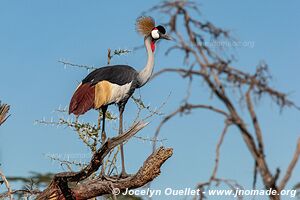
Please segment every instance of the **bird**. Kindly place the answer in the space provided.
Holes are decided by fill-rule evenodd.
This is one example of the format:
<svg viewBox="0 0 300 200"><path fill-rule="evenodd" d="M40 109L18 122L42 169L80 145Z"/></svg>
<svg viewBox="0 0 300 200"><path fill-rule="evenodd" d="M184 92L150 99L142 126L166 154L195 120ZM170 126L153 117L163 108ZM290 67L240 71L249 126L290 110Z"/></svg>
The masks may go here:
<svg viewBox="0 0 300 200"><path fill-rule="evenodd" d="M106 139L105 124L105 115L109 105L116 104L119 110L119 134L123 134L123 114L126 104L136 89L140 88L148 82L153 72L154 66L154 54L157 41L161 39L170 40L170 36L166 34L166 29L161 25L155 26L155 22L153 18L149 16L141 16L136 21L136 31L144 37L144 43L147 55L147 59L145 67L139 71L135 70L133 67L126 65L113 65L101 67L88 74L81 82L76 89L71 99L69 106L69 114L73 114L77 117L84 114L91 109L102 110L102 130L101 135L103 143ZM126 174L125 166L123 144L120 143L122 168L121 177L129 176Z"/></svg>

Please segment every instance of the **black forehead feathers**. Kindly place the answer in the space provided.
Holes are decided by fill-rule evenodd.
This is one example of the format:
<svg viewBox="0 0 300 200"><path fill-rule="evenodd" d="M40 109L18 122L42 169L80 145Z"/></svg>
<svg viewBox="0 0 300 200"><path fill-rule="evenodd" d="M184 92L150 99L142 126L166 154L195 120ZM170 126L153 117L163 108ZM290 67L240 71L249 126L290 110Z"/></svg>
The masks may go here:
<svg viewBox="0 0 300 200"><path fill-rule="evenodd" d="M156 27L159 31L160 33L165 34L166 32L165 28L162 26L160 25Z"/></svg>

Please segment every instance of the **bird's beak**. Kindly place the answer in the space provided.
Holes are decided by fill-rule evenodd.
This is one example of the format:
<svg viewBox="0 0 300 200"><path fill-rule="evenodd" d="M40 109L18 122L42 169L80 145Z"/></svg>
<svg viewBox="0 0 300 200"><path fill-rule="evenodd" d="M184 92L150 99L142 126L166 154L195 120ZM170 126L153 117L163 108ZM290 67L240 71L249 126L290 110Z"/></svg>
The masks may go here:
<svg viewBox="0 0 300 200"><path fill-rule="evenodd" d="M173 39L168 35L166 34L161 34L160 36L162 39L171 40Z"/></svg>

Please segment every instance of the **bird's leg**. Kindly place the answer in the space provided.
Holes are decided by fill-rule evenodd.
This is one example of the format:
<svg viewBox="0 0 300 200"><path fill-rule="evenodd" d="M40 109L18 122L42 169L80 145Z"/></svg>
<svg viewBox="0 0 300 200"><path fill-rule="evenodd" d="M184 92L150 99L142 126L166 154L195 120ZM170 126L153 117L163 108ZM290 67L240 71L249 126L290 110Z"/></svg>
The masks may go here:
<svg viewBox="0 0 300 200"><path fill-rule="evenodd" d="M79 115L75 115L75 124L78 124Z"/></svg>
<svg viewBox="0 0 300 200"><path fill-rule="evenodd" d="M105 125L105 120L107 108L107 106L103 106L102 109L102 130L101 135L102 145L106 140Z"/></svg>
<svg viewBox="0 0 300 200"><path fill-rule="evenodd" d="M79 115L75 115L75 128L78 132L79 129L78 127L79 119Z"/></svg>
<svg viewBox="0 0 300 200"><path fill-rule="evenodd" d="M99 108L98 110L97 108L98 114L98 118L97 127L97 131L99 131L101 127L102 115Z"/></svg>
<svg viewBox="0 0 300 200"><path fill-rule="evenodd" d="M107 108L109 106L103 106L102 109L102 131L101 135L102 145L106 140L105 125L105 120Z"/></svg>
<svg viewBox="0 0 300 200"><path fill-rule="evenodd" d="M106 140L105 125L105 120L107 108L109 106L103 106L102 109L102 127L101 138L102 146ZM103 160L102 163L103 161L101 170L100 175L101 179L105 174L105 169L106 167Z"/></svg>
<svg viewBox="0 0 300 200"><path fill-rule="evenodd" d="M124 156L123 143L120 144L121 156L122 167L121 176L123 178L128 177L128 174L126 173L125 166ZM123 115L124 107L125 106L121 105L119 107L120 116L119 114L119 135L123 133Z"/></svg>

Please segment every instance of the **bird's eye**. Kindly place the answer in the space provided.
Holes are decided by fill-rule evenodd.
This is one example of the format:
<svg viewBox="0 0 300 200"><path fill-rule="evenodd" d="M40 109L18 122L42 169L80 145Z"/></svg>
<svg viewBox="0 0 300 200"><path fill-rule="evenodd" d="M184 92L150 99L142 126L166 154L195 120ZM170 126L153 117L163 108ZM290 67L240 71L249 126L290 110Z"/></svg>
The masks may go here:
<svg viewBox="0 0 300 200"><path fill-rule="evenodd" d="M159 39L160 35L159 36L159 31L156 29L155 29L151 31L151 35L153 39Z"/></svg>

